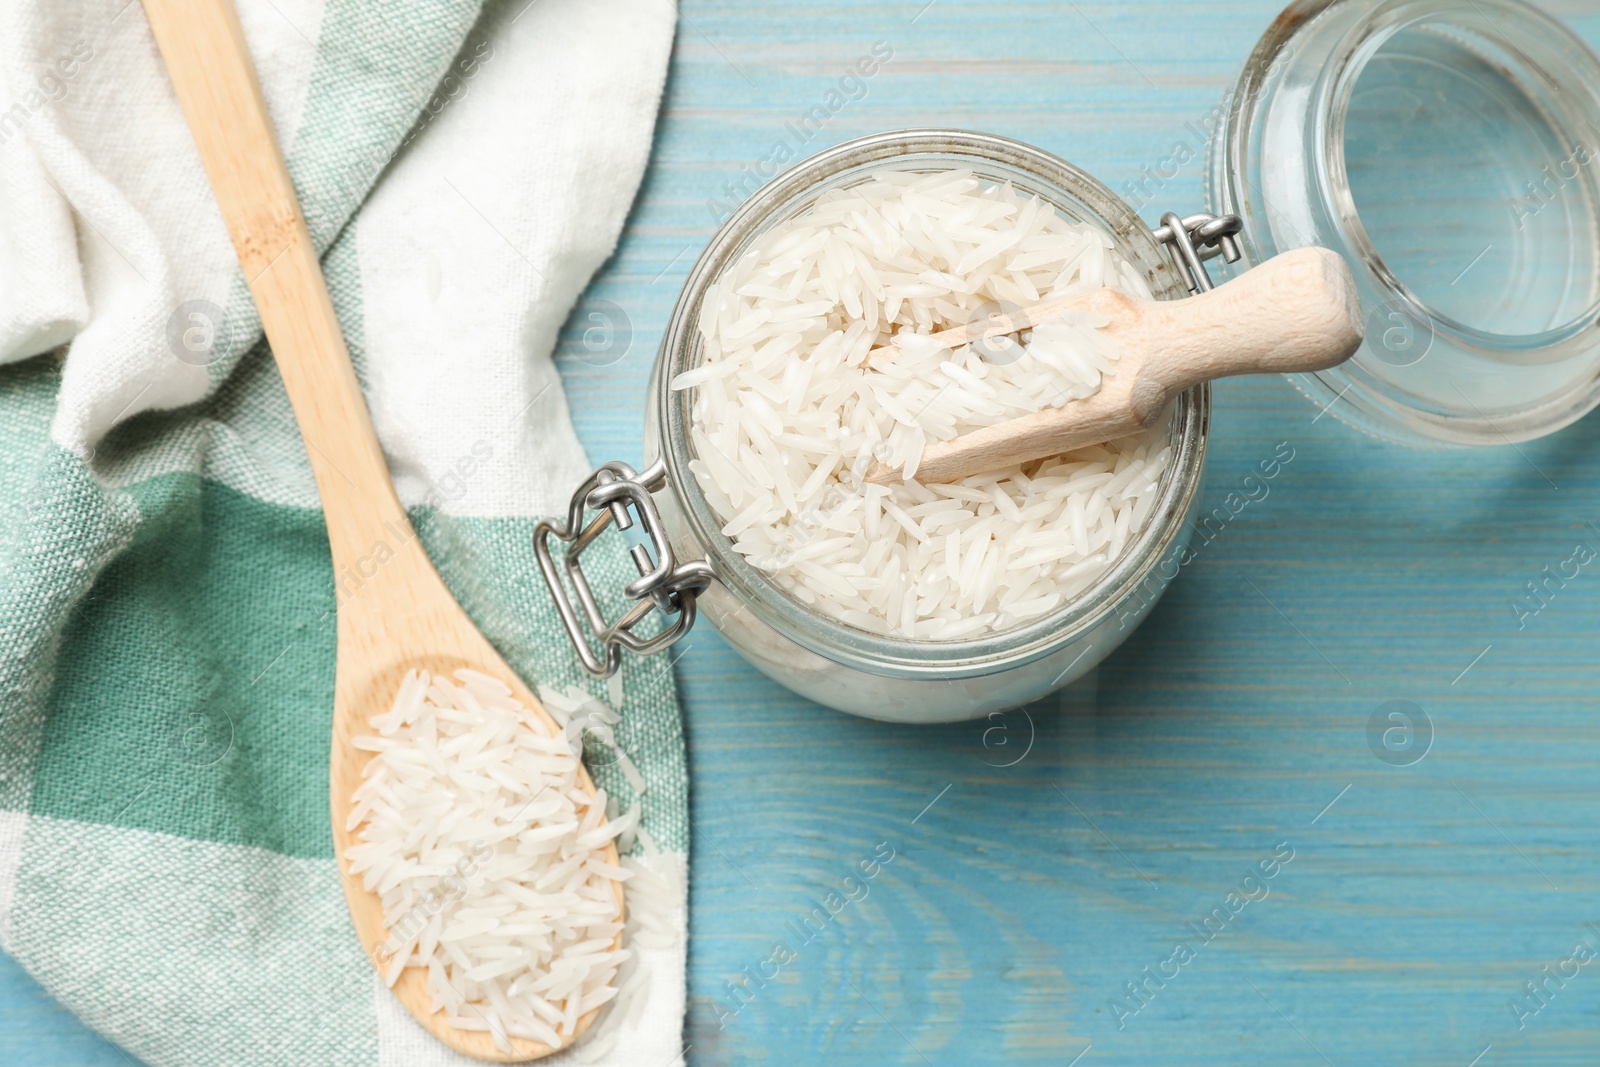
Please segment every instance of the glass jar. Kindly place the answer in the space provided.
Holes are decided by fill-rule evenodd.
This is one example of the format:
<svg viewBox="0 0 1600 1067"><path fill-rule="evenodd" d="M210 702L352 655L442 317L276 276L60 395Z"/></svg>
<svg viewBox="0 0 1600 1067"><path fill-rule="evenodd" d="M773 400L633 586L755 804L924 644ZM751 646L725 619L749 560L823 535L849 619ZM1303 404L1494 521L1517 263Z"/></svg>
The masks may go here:
<svg viewBox="0 0 1600 1067"><path fill-rule="evenodd" d="M1600 142L1600 59L1564 25L1521 0L1299 0L1281 14L1249 56L1211 139L1208 179L1212 210L1240 215L1246 265L1302 245L1322 245L1344 254L1356 276L1366 319L1367 342L1352 360L1332 370L1291 377L1301 390L1331 413L1372 434L1414 445L1505 444L1544 435L1570 423L1600 403L1600 190L1595 174Z"/></svg>
<svg viewBox="0 0 1600 1067"><path fill-rule="evenodd" d="M1005 138L951 130L914 130L879 134L841 144L791 168L760 189L727 220L692 269L669 322L652 375L644 430L650 466L640 474L619 464L604 468L578 493L564 529L547 522L536 537L542 567L575 642L599 638L604 652L578 647L592 674L613 671L622 649L653 652L676 638L702 612L742 656L775 680L810 699L849 713L890 721L931 723L967 719L1034 700L1082 676L1132 633L1176 573L1188 536L1188 518L1200 491L1210 403L1208 386L1190 390L1172 403L1164 425L1172 454L1147 523L1096 583L1053 613L1006 631L968 640L914 641L859 630L799 604L735 551L687 465L693 455L688 433L689 393L671 390L671 379L699 363L701 339L697 325L703 294L760 233L805 211L826 190L854 184L881 168L926 171L961 169L1039 197L1072 219L1107 231L1159 300L1186 297L1190 283L1147 225L1118 197L1084 172L1040 150ZM630 628L649 614L649 593L637 600L641 607L612 625L602 618L570 548L564 574L575 587L577 608L561 590L561 570L547 547L550 537L567 538L579 551L597 535L580 535L597 513L599 526L641 518L652 548L634 550L642 577L629 591L666 590L655 602L675 618L656 638L634 639ZM581 609L590 625L587 639L577 619ZM1209 216L1183 220L1197 228Z"/></svg>

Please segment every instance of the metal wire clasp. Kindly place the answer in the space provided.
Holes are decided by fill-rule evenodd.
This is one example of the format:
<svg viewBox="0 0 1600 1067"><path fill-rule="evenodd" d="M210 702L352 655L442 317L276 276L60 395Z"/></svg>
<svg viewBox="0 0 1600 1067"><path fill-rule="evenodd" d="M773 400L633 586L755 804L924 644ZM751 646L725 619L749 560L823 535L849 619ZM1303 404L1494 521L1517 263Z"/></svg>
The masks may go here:
<svg viewBox="0 0 1600 1067"><path fill-rule="evenodd" d="M1243 226L1239 216L1232 214L1218 216L1207 213L1198 213L1183 217L1169 211L1161 217L1161 226L1151 232L1157 241L1171 246L1174 258L1184 277L1185 284L1192 295L1215 287L1203 262L1221 255L1229 263L1237 262L1242 254L1236 236Z"/></svg>
<svg viewBox="0 0 1600 1067"><path fill-rule="evenodd" d="M536 557L563 624L585 670L597 678L608 678L619 669L622 649L646 656L670 647L693 626L696 598L715 576L709 564L699 560L677 565L651 494L666 483L665 463L659 460L641 473L621 461L609 463L594 471L572 497L565 524L553 518L540 521L532 536ZM614 623L607 623L581 566L581 555L611 523L622 531L633 528L635 513L650 543L633 544L629 553L640 576L623 588L627 597L638 602ZM654 610L675 618L654 634L641 636L633 631ZM549 546L551 536L569 544L562 563L568 579L564 583ZM586 634L568 590L568 582L589 626ZM591 632L599 648L590 646Z"/></svg>

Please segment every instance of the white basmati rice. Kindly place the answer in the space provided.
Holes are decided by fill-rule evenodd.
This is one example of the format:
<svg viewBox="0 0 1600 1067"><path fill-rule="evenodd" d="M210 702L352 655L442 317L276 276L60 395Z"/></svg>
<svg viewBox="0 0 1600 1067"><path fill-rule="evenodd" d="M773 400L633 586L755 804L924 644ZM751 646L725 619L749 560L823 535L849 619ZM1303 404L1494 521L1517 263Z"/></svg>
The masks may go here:
<svg viewBox="0 0 1600 1067"><path fill-rule="evenodd" d="M488 1032L500 1048L510 1051L509 1037L529 1038L554 1048L572 1041L579 1018L611 1000L628 985L614 981L630 952L615 946L622 926L615 886L644 872L657 889L662 877L630 856L616 864L608 848L615 836L636 834L639 807L603 820L609 802L604 790L587 793L578 778L581 739L545 734L507 687L487 675L460 669L453 679L412 671L405 677L391 711L372 720L376 735L354 738L355 747L372 751L347 824L359 838L345 853L351 872L382 899L387 938L378 957L391 987L406 967L424 968L433 1011L446 1010L453 1027ZM619 720L611 709L582 693L582 715L607 729ZM578 722L573 700L562 699L563 722ZM647 930L659 936L661 920L645 907Z"/></svg>
<svg viewBox="0 0 1600 1067"><path fill-rule="evenodd" d="M923 336L1001 311L1111 285L1148 298L1148 284L1103 230L1065 218L1048 204L965 172L876 171L863 183L823 193L805 213L765 231L705 292L700 315L701 362L672 381L675 389L693 389L691 470L739 553L800 602L860 629L917 639L952 640L1009 628L1060 607L1104 574L1147 521L1169 456L1164 429L949 484L920 484L914 477L926 444L1095 394L1117 358L1116 347L1090 315L1055 318L1021 334L949 350ZM863 484L864 474L878 461L904 469L907 481L890 487ZM899 355L866 363L869 350L894 343Z"/></svg>

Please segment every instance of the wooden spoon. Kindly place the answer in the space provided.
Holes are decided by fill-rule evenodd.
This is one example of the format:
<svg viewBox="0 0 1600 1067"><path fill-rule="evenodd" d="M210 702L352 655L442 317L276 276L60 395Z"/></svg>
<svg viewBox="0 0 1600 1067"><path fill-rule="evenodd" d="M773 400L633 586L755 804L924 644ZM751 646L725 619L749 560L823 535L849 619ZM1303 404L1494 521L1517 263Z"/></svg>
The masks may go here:
<svg viewBox="0 0 1600 1067"><path fill-rule="evenodd" d="M413 668L446 674L463 666L503 680L550 736L562 731L472 623L433 568L395 494L292 183L285 166L231 0L144 0L144 7L236 249L301 430L324 509L338 590L337 661L330 773L332 833L350 915L362 946L382 974L385 928L380 900L349 873L343 856L354 835L345 826L365 762L373 754L353 748L351 737L372 732L369 719L390 709L404 674ZM513 1062L536 1059L556 1050L534 1041L511 1037L512 1053L500 1052L489 1033L450 1028L443 1012L431 1012L423 968L406 968L392 991L423 1026L451 1048L479 1059ZM574 1038L591 1024L599 1009L579 1018ZM593 784L580 767L581 786L593 796ZM620 882L616 887L619 923L623 904ZM612 845L605 861L618 862Z"/></svg>
<svg viewBox="0 0 1600 1067"><path fill-rule="evenodd" d="M915 474L919 482L944 483L1142 431L1163 412L1172 397L1204 381L1238 374L1318 371L1341 363L1357 350L1364 334L1356 284L1344 259L1330 250L1310 246L1278 255L1211 291L1179 301L1151 301L1106 288L1022 310L1006 320L976 323L937 335L953 347L1074 311L1110 318L1103 331L1118 344L1119 356L1094 395L927 446ZM884 485L900 479L901 470L879 463L868 472L867 481ZM891 347L872 354L873 363L892 357Z"/></svg>

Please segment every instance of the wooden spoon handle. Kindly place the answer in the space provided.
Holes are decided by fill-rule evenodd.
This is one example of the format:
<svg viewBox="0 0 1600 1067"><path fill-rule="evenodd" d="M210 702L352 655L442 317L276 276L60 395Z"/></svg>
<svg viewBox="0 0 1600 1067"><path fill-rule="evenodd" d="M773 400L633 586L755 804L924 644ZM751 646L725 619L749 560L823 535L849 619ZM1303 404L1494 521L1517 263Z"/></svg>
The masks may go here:
<svg viewBox="0 0 1600 1067"><path fill-rule="evenodd" d="M1332 250L1308 246L1277 255L1214 290L1183 300L1153 304L1135 327L1117 334L1118 345L1145 353L1131 393L1132 407L1147 426L1174 396L1201 382L1241 374L1310 372L1329 368L1348 358L1362 343L1363 326L1357 286L1345 260Z"/></svg>
<svg viewBox="0 0 1600 1067"><path fill-rule="evenodd" d="M232 0L143 0L143 5L231 237L293 407L322 500L335 560L359 558L387 520L408 531L408 520L397 500L292 181L283 159Z"/></svg>

